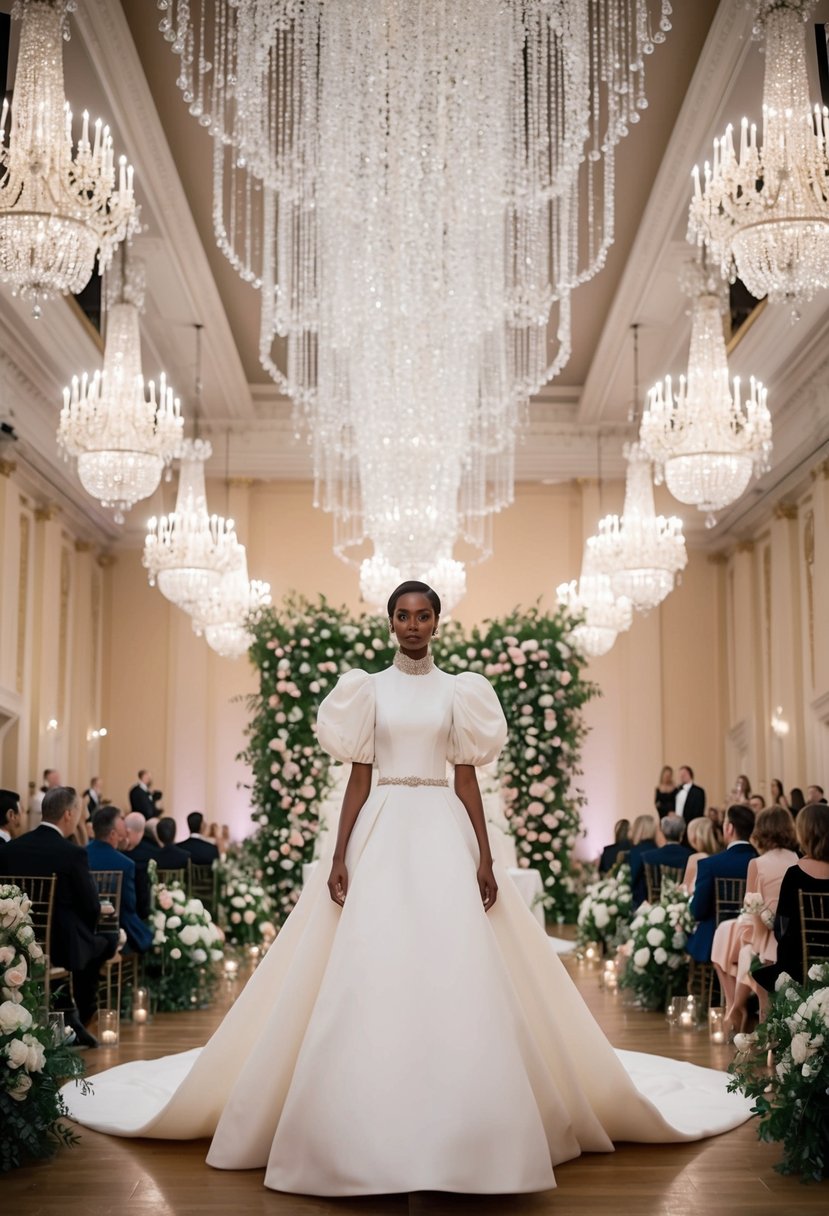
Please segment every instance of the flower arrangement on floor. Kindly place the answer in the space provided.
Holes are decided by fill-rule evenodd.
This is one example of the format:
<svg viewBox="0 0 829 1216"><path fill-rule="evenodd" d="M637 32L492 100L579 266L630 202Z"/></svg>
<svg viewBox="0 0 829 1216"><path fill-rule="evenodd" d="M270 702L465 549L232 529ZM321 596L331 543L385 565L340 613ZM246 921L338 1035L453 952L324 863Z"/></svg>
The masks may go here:
<svg viewBox="0 0 829 1216"><path fill-rule="evenodd" d="M151 861L148 868L154 892L154 909L149 920L154 933L152 951L145 957L146 974L156 998L159 1011L179 1011L208 1004L214 990L217 978L215 964L222 960L224 935L200 899L188 898L181 887L165 885L157 881L155 863Z"/></svg>
<svg viewBox="0 0 829 1216"><path fill-rule="evenodd" d="M685 949L688 936L693 928L689 895L673 884L667 883L663 885L659 904L651 905L647 901L638 908L630 927L630 936L620 949L625 962L620 978L620 986L631 991L639 1005L646 1009L664 1011L673 996L686 991L688 975L688 959Z"/></svg>
<svg viewBox="0 0 829 1216"><path fill-rule="evenodd" d="M244 856L230 853L221 866L221 899L226 941L230 944L238 946L259 945L264 941L275 936L276 931L272 921L274 909L273 901L266 891L261 880L261 873L256 873Z"/></svg>
<svg viewBox="0 0 829 1216"><path fill-rule="evenodd" d="M434 649L437 661L447 672L478 671L491 680L504 708L511 732L499 766L507 803L506 810L520 865L541 871L547 915L562 922L575 916L582 887L581 868L571 854L581 831L580 809L584 797L571 783L580 775L580 750L586 730L579 710L598 690L582 678L585 659L565 641L574 621L559 608L553 616L532 608L467 632L456 622L443 623ZM243 759L252 767L256 831L255 844L266 890L274 897L277 922L283 922L300 895L303 863L313 860L319 828L319 807L332 783L329 758L319 750L315 735L316 708L344 671L356 667L378 672L390 664L394 648L385 619L372 616L352 618L346 609L331 607L323 597L314 602L293 596L251 625L255 640L250 654L260 673L260 692L251 699L252 718Z"/></svg>
<svg viewBox="0 0 829 1216"><path fill-rule="evenodd" d="M68 1114L59 1088L67 1081L84 1077L83 1060L65 1044L53 1042L51 1029L38 1021L43 1000L42 988L33 976L42 968L43 954L36 942L30 915L31 902L17 886L3 884L0 888L0 1170L6 1171L28 1160L50 1157L60 1145L74 1145L79 1139L68 1124L61 1121Z"/></svg>
<svg viewBox="0 0 829 1216"><path fill-rule="evenodd" d="M774 1167L782 1174L800 1174L803 1181L820 1181L829 1174L829 962L812 965L805 983L798 983L782 972L770 997L767 1017L753 1034L735 1036L738 1053L731 1065L732 1080L729 1088L754 1099L753 1111L759 1115L758 1136L762 1141L783 1143L783 1159ZM774 1063L772 1070L768 1067L769 1052Z"/></svg>
<svg viewBox="0 0 829 1216"><path fill-rule="evenodd" d="M629 930L632 912L632 896L629 867L625 865L616 874L603 876L589 885L579 907L577 939L580 944L599 942L607 949L620 945Z"/></svg>

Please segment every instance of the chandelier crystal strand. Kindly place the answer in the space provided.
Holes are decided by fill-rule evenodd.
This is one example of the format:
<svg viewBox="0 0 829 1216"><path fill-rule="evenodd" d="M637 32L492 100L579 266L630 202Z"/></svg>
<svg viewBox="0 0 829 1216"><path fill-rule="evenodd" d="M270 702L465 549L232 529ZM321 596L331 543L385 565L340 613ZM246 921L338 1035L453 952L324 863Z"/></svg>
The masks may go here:
<svg viewBox="0 0 829 1216"><path fill-rule="evenodd" d="M829 286L829 110L810 104L806 58L806 24L817 0L758 0L755 35L764 38L765 60L762 144L758 144L756 125L743 118L737 154L731 125L714 145L713 164L706 163L701 181L698 167L694 171L694 188L689 214L689 238L707 245L730 282L739 277L755 297L795 303L810 300L817 291Z"/></svg>
<svg viewBox="0 0 829 1216"><path fill-rule="evenodd" d="M637 610L646 612L655 607L673 590L676 578L688 563L681 519L674 517L656 516L650 462L639 444L628 444L624 450L628 464L623 516L609 515L600 520L597 534L586 541L597 569L609 575L614 596L628 598Z"/></svg>
<svg viewBox="0 0 829 1216"><path fill-rule="evenodd" d="M43 302L55 295L80 292L93 274L96 257L100 272L109 264L115 246L138 229L138 212L133 195L133 171L122 156L116 172L110 129L97 120L90 141L89 116L84 111L81 137L73 153L72 116L65 99L62 40L68 13L75 7L66 0L16 0L12 15L22 20L19 53L12 105L5 99L0 114L0 280L11 285L13 293L31 300L33 315L39 318Z"/></svg>
<svg viewBox="0 0 829 1216"><path fill-rule="evenodd" d="M162 0L161 31L179 58L178 85L192 114L214 138L214 221L217 243L242 276L261 291L260 360L310 429L317 503L335 516L336 551L347 560L367 538L383 560L405 569L428 568L462 535L483 558L492 542L487 518L513 500L515 436L532 395L565 364L570 352L571 292L601 268L612 239L614 149L645 106L644 60L671 27L668 0L508 0L461 0L428 6L397 0L367 6L362 0Z"/></svg>
<svg viewBox="0 0 829 1216"><path fill-rule="evenodd" d="M722 320L724 297L722 281L707 276L702 266L690 266L682 284L692 299L692 329L687 377L681 376L675 383L670 376L650 389L640 428L640 440L645 453L654 461L657 484L664 478L672 495L679 501L696 507L707 515L706 527L715 526L715 513L740 498L752 478L769 469L772 427L765 386L751 377L747 397L743 401L739 377L730 383Z"/></svg>
<svg viewBox="0 0 829 1216"><path fill-rule="evenodd" d="M198 637L204 635L209 646L223 658L238 658L247 652L254 640L251 628L264 609L271 604L270 585L266 582L249 579L245 547L240 545L241 554L238 564L223 575L217 588L197 608L192 617L192 626Z"/></svg>
<svg viewBox="0 0 829 1216"><path fill-rule="evenodd" d="M204 465L213 452L208 441L187 439L182 442L179 453L181 463L175 511L149 521L142 562L148 571L150 585L157 585L165 597L191 615L197 614L220 584L223 575L238 566L244 553L237 539L232 520L208 513L206 495Z"/></svg>
<svg viewBox="0 0 829 1216"><path fill-rule="evenodd" d="M58 443L66 455L77 457L79 478L86 492L116 510L115 521L123 524L123 514L137 502L154 494L164 467L170 463L182 441L183 425L179 403L162 372L157 390L153 380L146 386L142 375L139 316L143 306L145 287L143 262L126 255L126 242L120 258L115 260L107 276L107 322L103 372L97 371L91 376L74 377L70 387L65 389L58 431Z"/></svg>
<svg viewBox="0 0 829 1216"><path fill-rule="evenodd" d="M609 652L619 633L627 631L632 624L633 606L629 599L614 595L609 576L597 568L594 552L589 539L585 544L580 579L558 585L556 592L558 603L572 615L582 618L570 633L571 642L588 656L599 657Z"/></svg>

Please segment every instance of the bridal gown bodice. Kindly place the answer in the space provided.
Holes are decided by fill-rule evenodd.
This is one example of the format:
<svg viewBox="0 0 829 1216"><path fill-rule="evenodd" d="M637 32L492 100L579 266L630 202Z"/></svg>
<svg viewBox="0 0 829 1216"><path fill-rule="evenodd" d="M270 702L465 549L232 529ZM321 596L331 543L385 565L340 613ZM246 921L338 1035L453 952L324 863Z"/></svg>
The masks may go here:
<svg viewBox="0 0 829 1216"><path fill-rule="evenodd" d="M176 1138L213 1137L207 1162L224 1169L264 1167L267 1187L324 1196L427 1190L494 1193L546 1190L554 1185L553 1165L587 1151L611 1151L614 1140L665 1141L691 1139L732 1128L749 1116L748 1102L727 1092L725 1075L668 1060L613 1051L506 873L497 870L499 900L486 914L476 881L479 847L467 811L446 779L448 764L486 765L497 755L507 735L503 714L490 684L478 674L409 674L393 667L379 674L347 672L319 709L318 741L337 760L375 765L379 779L359 813L347 847L348 893L342 910L329 898L325 855L276 941L207 1046L200 1052L122 1066L96 1078L91 1098L69 1089L66 1100L78 1121L115 1134Z"/></svg>

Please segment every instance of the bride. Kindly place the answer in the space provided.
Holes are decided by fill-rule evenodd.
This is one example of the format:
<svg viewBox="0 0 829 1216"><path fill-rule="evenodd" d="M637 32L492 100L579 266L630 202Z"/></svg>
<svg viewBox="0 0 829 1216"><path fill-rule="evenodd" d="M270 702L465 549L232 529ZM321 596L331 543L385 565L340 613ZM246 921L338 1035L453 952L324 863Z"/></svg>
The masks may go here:
<svg viewBox="0 0 829 1216"><path fill-rule="evenodd" d="M508 877L493 866L475 767L494 760L507 737L503 711L488 681L473 672L452 676L435 667L428 645L441 616L438 594L420 582L406 582L392 594L387 610L399 647L392 667L374 676L356 669L346 673L318 710L318 741L335 759L351 764L328 880L319 866L273 946L205 1048L155 1061L126 1064L95 1077L92 1096L66 1090L70 1111L80 1123L111 1134L178 1139L212 1136L207 1162L218 1169L265 1168L265 1185L279 1191L341 1196L426 1190L486 1193L538 1192L555 1186L553 1167L586 1151L612 1151L614 1139L658 1142L694 1139L731 1129L749 1117L748 1101L727 1093L724 1074L656 1057L614 1052ZM454 766L453 789L446 779L447 761Z"/></svg>

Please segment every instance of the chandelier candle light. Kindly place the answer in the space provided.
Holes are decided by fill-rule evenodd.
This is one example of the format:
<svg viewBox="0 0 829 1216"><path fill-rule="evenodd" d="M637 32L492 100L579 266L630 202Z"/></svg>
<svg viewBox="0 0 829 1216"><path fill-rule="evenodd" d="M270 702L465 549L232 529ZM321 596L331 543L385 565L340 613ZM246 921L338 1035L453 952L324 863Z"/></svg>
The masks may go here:
<svg viewBox="0 0 829 1216"><path fill-rule="evenodd" d="M707 245L730 282L738 276L757 299L767 296L772 301L807 301L819 290L829 286L829 111L824 107L810 107L805 46L806 24L817 0L757 0L755 34L765 40L762 145L758 144L756 125L742 119L739 155L735 151L732 126L714 144L713 164L706 163L701 182L698 168L694 168L694 187L689 216L689 237Z"/></svg>
<svg viewBox="0 0 829 1216"><path fill-rule="evenodd" d="M626 445L625 454L628 464L623 516L609 515L599 521L598 534L587 541L597 568L610 576L613 594L628 598L637 610L646 612L660 604L674 587L676 576L686 566L687 558L681 519L674 517L656 516L650 462L639 444Z"/></svg>
<svg viewBox="0 0 829 1216"><path fill-rule="evenodd" d="M633 606L629 599L614 594L609 576L597 568L593 549L588 539L584 550L580 579L558 585L556 593L558 602L574 616L583 618L568 635L574 646L590 657L598 657L608 653L614 644L619 633L627 631L632 624Z"/></svg>
<svg viewBox="0 0 829 1216"><path fill-rule="evenodd" d="M142 262L126 257L126 242L120 259L116 260L107 277L108 308L103 372L73 378L71 388L65 388L57 440L67 456L77 456L79 478L86 491L107 507L116 507L115 521L123 524L124 512L156 491L164 466L169 464L180 446L183 429L180 404L162 373L158 389L150 380L146 396L141 367L139 315L144 300L144 270Z"/></svg>
<svg viewBox="0 0 829 1216"><path fill-rule="evenodd" d="M741 381L735 376L731 389L722 320L723 302L722 282L709 279L701 267L694 265L685 280L686 291L693 297L691 342L687 377L681 376L676 383L669 376L650 390L640 429L640 440L645 453L654 461L657 484L664 478L672 495L682 503L695 506L707 515L706 527L715 526L715 512L736 501L745 491L751 478L769 469L772 428L765 387L752 377L745 401L741 396Z"/></svg>
<svg viewBox="0 0 829 1216"><path fill-rule="evenodd" d="M223 575L240 564L244 552L236 537L233 520L209 514L207 509L204 464L213 452L207 440L183 440L179 453L181 464L175 512L149 521L143 557L151 586L156 584L166 598L193 616L213 593L218 589Z"/></svg>
<svg viewBox="0 0 829 1216"><path fill-rule="evenodd" d="M120 158L117 179L110 130L97 120L90 142L89 115L84 113L81 137L73 156L72 115L65 101L62 40L68 14L74 6L69 0L17 0L12 14L23 19L12 106L5 99L0 114L0 280L11 285L13 292L31 300L34 317L40 317L42 303L55 294L79 293L92 277L96 256L101 272L109 263L115 246L138 228L138 215L133 193L133 170Z"/></svg>
<svg viewBox="0 0 829 1216"><path fill-rule="evenodd" d="M217 589L212 592L204 603L198 605L192 616L193 629L198 636L204 635L209 646L222 657L236 659L247 653L254 640L250 626L258 617L262 610L271 604L270 585L266 582L249 579L245 546L240 545L241 553L240 562L223 575Z"/></svg>

